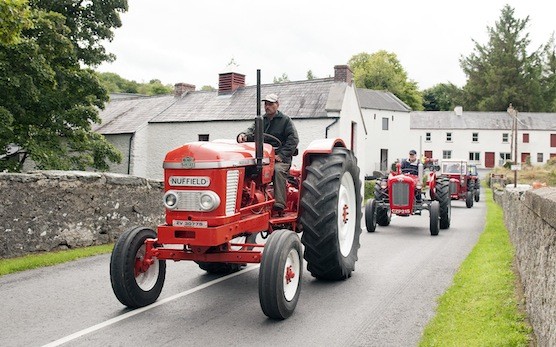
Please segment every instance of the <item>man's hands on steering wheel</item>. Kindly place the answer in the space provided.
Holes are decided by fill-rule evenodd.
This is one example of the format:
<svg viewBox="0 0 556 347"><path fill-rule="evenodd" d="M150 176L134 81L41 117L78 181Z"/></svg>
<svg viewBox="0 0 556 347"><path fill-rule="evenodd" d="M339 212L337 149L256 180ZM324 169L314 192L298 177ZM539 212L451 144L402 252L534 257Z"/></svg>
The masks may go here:
<svg viewBox="0 0 556 347"><path fill-rule="evenodd" d="M265 144L266 143L268 143L270 144L276 149L282 146L282 142L276 137L270 134L264 133L263 135Z"/></svg>

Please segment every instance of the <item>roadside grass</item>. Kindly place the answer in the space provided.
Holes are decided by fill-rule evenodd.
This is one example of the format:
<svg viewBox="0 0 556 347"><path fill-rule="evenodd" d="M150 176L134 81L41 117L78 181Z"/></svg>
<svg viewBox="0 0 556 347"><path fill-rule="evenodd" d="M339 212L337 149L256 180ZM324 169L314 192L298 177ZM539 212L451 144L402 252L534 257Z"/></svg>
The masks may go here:
<svg viewBox="0 0 556 347"><path fill-rule="evenodd" d="M508 232L504 224L502 208L493 201L491 189L485 189L487 212L485 228L473 250L462 264L454 278L452 286L440 297L436 315L426 327L419 346L529 346L532 336L532 330L526 321L526 314L520 310L517 291L518 279L512 268L515 251L510 241Z"/></svg>
<svg viewBox="0 0 556 347"><path fill-rule="evenodd" d="M114 244L108 244L104 245L94 246L89 247L73 249L61 251L22 256L22 257L4 259L0 259L0 276L21 271L28 270L40 267L50 266L67 262L81 258L96 255L108 253L112 251Z"/></svg>

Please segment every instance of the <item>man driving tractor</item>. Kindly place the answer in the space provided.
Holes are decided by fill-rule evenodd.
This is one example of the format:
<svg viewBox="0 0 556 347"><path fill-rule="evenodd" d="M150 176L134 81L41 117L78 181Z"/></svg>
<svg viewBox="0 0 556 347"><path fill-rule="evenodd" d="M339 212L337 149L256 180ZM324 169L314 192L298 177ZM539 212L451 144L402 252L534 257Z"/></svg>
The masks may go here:
<svg viewBox="0 0 556 347"><path fill-rule="evenodd" d="M410 150L409 154L409 158L407 160L403 160L402 163L401 168L403 172L406 172L414 175L418 175L418 167L419 161L416 155L416 151L414 150Z"/></svg>

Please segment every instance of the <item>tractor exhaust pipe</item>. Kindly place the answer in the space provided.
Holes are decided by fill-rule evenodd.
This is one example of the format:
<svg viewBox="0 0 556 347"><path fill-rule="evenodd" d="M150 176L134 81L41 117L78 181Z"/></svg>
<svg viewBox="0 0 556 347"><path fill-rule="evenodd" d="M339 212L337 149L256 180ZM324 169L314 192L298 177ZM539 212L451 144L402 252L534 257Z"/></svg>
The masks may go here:
<svg viewBox="0 0 556 347"><path fill-rule="evenodd" d="M263 163L263 119L261 115L261 90L260 69L257 69L257 87L256 91L257 97L257 112L255 120L255 137L256 163L258 172L262 171Z"/></svg>

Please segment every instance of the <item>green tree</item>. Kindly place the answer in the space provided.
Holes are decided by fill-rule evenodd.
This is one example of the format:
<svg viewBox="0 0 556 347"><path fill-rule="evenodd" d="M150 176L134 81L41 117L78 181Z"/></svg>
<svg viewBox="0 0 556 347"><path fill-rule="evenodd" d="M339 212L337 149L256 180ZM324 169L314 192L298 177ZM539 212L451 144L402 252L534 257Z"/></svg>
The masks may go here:
<svg viewBox="0 0 556 347"><path fill-rule="evenodd" d="M108 169L107 160L114 162L121 162L121 154L101 135L91 131L91 123L100 122L98 111L108 99L106 90L102 88L94 71L81 68L75 47L69 38L71 31L65 24L66 18L57 13L31 9L32 27L21 31L20 43L12 44L0 43L0 114L2 121L0 148L0 170L19 171L27 158L31 158L39 169L86 169L91 167L103 170ZM17 161L6 160L4 154L8 154L8 146L16 146L24 149L23 159Z"/></svg>
<svg viewBox="0 0 556 347"><path fill-rule="evenodd" d="M216 87L215 89L214 87L209 85L204 85L206 86L202 86L201 89L203 91L216 91Z"/></svg>
<svg viewBox="0 0 556 347"><path fill-rule="evenodd" d="M553 33L547 44L543 48L541 55L543 68L541 81L543 88L543 95L546 102L546 112L556 112L556 48L554 35Z"/></svg>
<svg viewBox="0 0 556 347"><path fill-rule="evenodd" d="M83 63L88 66L96 66L106 61L112 61L116 58L113 54L107 53L105 49L101 44L105 41L112 41L113 37L113 29L121 27L122 23L119 14L127 11L128 7L127 0L105 0L101 1L81 0L30 0L29 3L32 8L55 12L64 16L65 20L64 24L69 28L68 36L77 51L77 58Z"/></svg>
<svg viewBox="0 0 556 347"><path fill-rule="evenodd" d="M308 70L307 73L307 80L312 80L316 78L313 73L312 70Z"/></svg>
<svg viewBox="0 0 556 347"><path fill-rule="evenodd" d="M32 24L30 17L30 9L26 0L2 0L0 3L0 43L9 44L19 43L22 30L29 28Z"/></svg>
<svg viewBox="0 0 556 347"><path fill-rule="evenodd" d="M529 34L524 32L529 22L528 16L524 19L515 19L514 14L514 9L508 5L502 8L500 19L495 22L495 27L487 27L489 38L488 43L483 45L473 40L475 46L474 51L469 56L460 58L460 64L467 77L467 81L464 87L465 97L465 104L463 108L482 111L505 111L511 102L519 111L542 111L546 106L543 97L541 82L542 67L540 62L539 51L528 53L528 47L530 43Z"/></svg>
<svg viewBox="0 0 556 347"><path fill-rule="evenodd" d="M423 110L423 98L421 93L418 89L417 83L413 80L409 80L406 72L394 53L390 53L382 50L372 54L362 53L352 56L348 63L353 72L356 86L360 88L364 88L376 90L383 90L391 92L413 109L418 110Z"/></svg>
<svg viewBox="0 0 556 347"><path fill-rule="evenodd" d="M283 73L281 77L275 77L274 76L273 83L281 83L288 82L290 81L286 73Z"/></svg>
<svg viewBox="0 0 556 347"><path fill-rule="evenodd" d="M453 110L457 106L463 106L463 89L462 89L451 83L441 83L423 91L423 106L425 111L444 111Z"/></svg>

